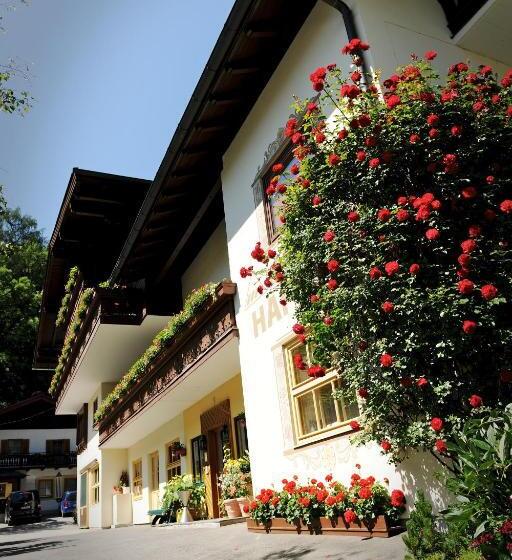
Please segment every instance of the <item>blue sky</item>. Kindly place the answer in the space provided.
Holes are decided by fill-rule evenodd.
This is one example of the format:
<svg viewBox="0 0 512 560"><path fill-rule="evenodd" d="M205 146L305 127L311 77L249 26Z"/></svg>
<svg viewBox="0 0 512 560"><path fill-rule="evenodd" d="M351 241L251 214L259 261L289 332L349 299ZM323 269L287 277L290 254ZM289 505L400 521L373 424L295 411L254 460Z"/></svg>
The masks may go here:
<svg viewBox="0 0 512 560"><path fill-rule="evenodd" d="M0 64L14 56L31 66L31 79L26 85L35 100L32 110L23 118L0 114L0 180L9 205L21 207L23 212L34 216L49 238L72 168L77 167L150 179L154 176L181 116L232 6L233 0L74 0L31 0L28 6L19 5L15 11L4 13L5 33L0 36Z"/></svg>

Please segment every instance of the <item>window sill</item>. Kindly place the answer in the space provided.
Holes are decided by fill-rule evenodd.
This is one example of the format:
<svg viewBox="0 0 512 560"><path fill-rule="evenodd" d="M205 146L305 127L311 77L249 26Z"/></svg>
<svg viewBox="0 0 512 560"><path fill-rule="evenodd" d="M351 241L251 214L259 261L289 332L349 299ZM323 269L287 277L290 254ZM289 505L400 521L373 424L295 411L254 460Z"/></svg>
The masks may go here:
<svg viewBox="0 0 512 560"><path fill-rule="evenodd" d="M284 455L291 455L298 451L310 446L317 445L320 443L343 436L351 435L356 432L348 425L344 425L332 430L317 434L309 438L305 438L296 442L294 446L284 451Z"/></svg>

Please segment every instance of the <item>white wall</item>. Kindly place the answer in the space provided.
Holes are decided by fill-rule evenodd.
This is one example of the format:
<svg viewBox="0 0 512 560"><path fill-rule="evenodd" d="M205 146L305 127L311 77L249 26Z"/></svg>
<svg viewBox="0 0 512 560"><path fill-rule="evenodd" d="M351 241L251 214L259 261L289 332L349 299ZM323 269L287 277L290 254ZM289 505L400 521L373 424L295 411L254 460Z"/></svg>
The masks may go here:
<svg viewBox="0 0 512 560"><path fill-rule="evenodd" d="M413 52L421 56L428 50L436 50L439 54L433 64L442 77L451 64L462 61L470 61L472 65L491 64L501 75L507 68L503 63L459 47L452 41L443 10L437 0L350 0L346 2L353 7L357 28L360 36L369 42L371 48L368 53L373 69L381 69L384 78L393 73L396 67L408 63L409 53Z"/></svg>
<svg viewBox="0 0 512 560"><path fill-rule="evenodd" d="M181 278L182 284L182 294L184 298L193 290L208 282L220 282L221 280L229 278L229 269L225 223L223 220L215 230L191 264L184 273Z"/></svg>
<svg viewBox="0 0 512 560"><path fill-rule="evenodd" d="M76 428L66 428L58 429L54 429L34 429L0 430L0 440L9 439L29 439L29 453L42 453L46 452L46 441L54 439L70 439L70 450L73 451L76 449Z"/></svg>

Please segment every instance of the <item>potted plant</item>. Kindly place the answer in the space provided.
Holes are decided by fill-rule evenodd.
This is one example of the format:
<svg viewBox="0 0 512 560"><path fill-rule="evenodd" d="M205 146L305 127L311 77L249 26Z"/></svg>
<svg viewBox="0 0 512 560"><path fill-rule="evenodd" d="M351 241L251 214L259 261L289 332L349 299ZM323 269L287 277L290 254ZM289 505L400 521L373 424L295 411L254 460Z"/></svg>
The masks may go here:
<svg viewBox="0 0 512 560"><path fill-rule="evenodd" d="M124 494L128 494L130 493L129 482L129 478L128 471L124 470L123 470L120 477L119 484L122 493Z"/></svg>
<svg viewBox="0 0 512 560"><path fill-rule="evenodd" d="M182 511L185 506L184 499L186 498L186 506L193 519L198 519L206 517L206 500L204 483L200 481L194 480L191 474L175 476L167 482L162 499L161 508L167 515L171 521L180 521Z"/></svg>
<svg viewBox="0 0 512 560"><path fill-rule="evenodd" d="M251 484L250 465L248 454L238 459L232 459L230 455L230 450L226 447L224 451L224 466L222 474L219 478L220 483L221 499L226 513L229 518L234 518L243 516L248 518L248 512L249 498L252 488Z"/></svg>
<svg viewBox="0 0 512 560"><path fill-rule="evenodd" d="M176 441L172 443L172 450L176 455L181 456L181 457L186 456L186 448L184 444L178 441Z"/></svg>

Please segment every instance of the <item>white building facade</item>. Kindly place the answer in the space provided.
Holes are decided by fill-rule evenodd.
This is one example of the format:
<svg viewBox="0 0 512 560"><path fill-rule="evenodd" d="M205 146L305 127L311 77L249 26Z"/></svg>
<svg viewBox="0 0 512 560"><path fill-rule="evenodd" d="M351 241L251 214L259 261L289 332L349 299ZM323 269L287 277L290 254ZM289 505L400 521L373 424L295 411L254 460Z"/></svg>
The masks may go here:
<svg viewBox="0 0 512 560"><path fill-rule="evenodd" d="M501 74L512 60L512 52L503 23L512 15L512 6L503 0L482 1L476 10L467 13L454 2L392 0L312 1L302 2L237 0L153 183L143 185L144 197L135 187L128 204L116 189L117 182L135 181L101 174L71 181L66 200L83 203L84 197L96 197L97 213L104 216L104 230L92 244L102 255L102 275L123 290L97 288L98 272L91 264L95 256L85 250L86 239L64 246L67 219L71 230L76 225L64 202L50 249L49 275L43 297L48 303L62 298L66 270L78 263L84 284L75 288L75 311L68 314L68 333L84 289L95 288L92 304L82 319L57 388L57 414L78 414L78 489L81 527L105 527L129 522L146 523L152 518L147 512L158 508L166 481L176 474L190 473L205 480L211 490L210 517L218 516L217 477L222 468L221 451L226 444L236 458L249 449L255 490L296 474L305 479L330 474L347 481L357 462L366 474L389 479L391 487L403 489L410 504L416 488L425 488L436 506L443 506L443 495L434 478L436 464L421 453L397 467L390 465L376 446L353 447L349 422L359 414L358 404L333 401L331 394L337 381L335 373L321 380L298 379L290 354L298 349L292 332L293 308L258 294L252 282L240 280L240 268L246 265L255 242L278 247L278 236L264 189L268 169L287 152L281 128L291 113L292 96L312 97L309 75L317 66L342 62L340 48L356 35L371 44L365 60L367 68L388 75L413 52L439 51L435 64L442 75L450 63L469 59L474 64L488 64ZM159 332L182 307L188 293L209 282L217 285L213 295L166 345L95 423L94 415ZM56 316L54 311L43 314L38 345L38 360L54 367L59 347L44 338ZM130 492L118 520L112 492L123 470L129 473ZM116 242L105 245L113 203L127 203L126 221L114 231ZM185 455L175 453L175 442L184 446Z"/></svg>

